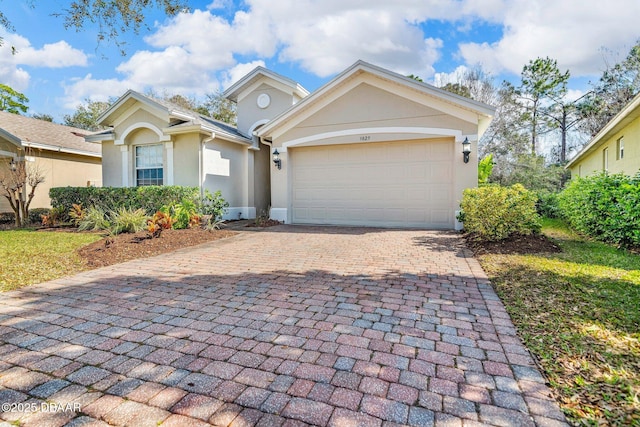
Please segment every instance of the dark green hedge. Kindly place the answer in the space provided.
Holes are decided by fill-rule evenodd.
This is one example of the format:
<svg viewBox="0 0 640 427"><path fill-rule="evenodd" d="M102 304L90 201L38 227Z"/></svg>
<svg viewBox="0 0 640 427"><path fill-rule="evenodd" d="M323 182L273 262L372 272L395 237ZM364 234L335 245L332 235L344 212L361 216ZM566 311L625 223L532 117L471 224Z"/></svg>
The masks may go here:
<svg viewBox="0 0 640 427"><path fill-rule="evenodd" d="M141 187L61 187L51 188L49 193L52 207L63 207L66 213L70 210L73 204L79 204L86 208L94 206L102 209L106 212L122 208L133 209L143 208L148 214L152 214L164 207L185 200L199 201L199 187L171 186L143 186Z"/></svg>
<svg viewBox="0 0 640 427"><path fill-rule="evenodd" d="M633 246L640 247L640 175L632 177L621 174L601 174L583 178L579 178L572 180L568 187L558 196L558 203L562 215L574 229L595 239L626 247Z"/></svg>

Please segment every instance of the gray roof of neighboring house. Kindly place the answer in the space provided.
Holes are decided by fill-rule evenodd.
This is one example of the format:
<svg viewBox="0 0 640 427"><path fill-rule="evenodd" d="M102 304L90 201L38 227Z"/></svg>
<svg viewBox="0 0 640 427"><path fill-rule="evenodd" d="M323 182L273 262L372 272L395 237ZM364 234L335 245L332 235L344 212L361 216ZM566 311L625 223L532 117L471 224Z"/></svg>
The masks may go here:
<svg viewBox="0 0 640 427"><path fill-rule="evenodd" d="M50 151L57 151L90 156L95 157L101 157L101 146L89 143L85 141L84 136L92 133L82 129L62 125L50 122L1 111L0 112L0 130L15 137L21 141L22 145Z"/></svg>

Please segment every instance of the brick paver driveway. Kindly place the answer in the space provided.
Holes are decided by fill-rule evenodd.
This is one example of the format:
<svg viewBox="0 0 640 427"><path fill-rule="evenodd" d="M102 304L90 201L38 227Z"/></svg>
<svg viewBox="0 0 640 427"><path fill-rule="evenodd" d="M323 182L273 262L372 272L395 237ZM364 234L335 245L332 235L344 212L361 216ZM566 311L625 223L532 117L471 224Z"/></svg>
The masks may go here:
<svg viewBox="0 0 640 427"><path fill-rule="evenodd" d="M443 232L278 226L261 232L245 232L238 236L151 259L133 261L0 295L0 385L1 419L23 425L129 425L133 426L258 425L264 426L329 425L453 425L545 426L562 425L564 420L526 349L522 346L507 313L477 263L464 248L455 234Z"/></svg>

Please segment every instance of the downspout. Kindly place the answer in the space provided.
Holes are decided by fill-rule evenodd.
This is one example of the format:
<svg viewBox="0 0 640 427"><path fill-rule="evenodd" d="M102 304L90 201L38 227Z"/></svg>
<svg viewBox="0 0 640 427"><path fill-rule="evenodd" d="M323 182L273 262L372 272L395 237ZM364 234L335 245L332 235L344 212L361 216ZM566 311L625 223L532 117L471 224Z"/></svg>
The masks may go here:
<svg viewBox="0 0 640 427"><path fill-rule="evenodd" d="M204 183L204 150L206 143L211 141L215 138L215 134L211 133L213 134L209 137L202 138L200 141L199 154L199 165L198 175L199 179L200 199L202 200L205 194Z"/></svg>

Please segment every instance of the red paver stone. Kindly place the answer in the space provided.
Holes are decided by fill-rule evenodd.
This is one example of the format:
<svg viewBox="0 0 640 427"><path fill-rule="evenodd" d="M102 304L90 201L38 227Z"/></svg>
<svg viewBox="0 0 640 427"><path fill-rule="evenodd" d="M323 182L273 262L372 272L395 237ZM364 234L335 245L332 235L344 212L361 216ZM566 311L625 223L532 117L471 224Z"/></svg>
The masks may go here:
<svg viewBox="0 0 640 427"><path fill-rule="evenodd" d="M203 420L208 420L223 404L222 402L214 398L198 394L188 394L181 400L171 408L171 412Z"/></svg>
<svg viewBox="0 0 640 427"><path fill-rule="evenodd" d="M282 413L283 417L291 418L315 425L326 425L330 418L334 408L333 407L324 403L311 401L311 400L299 398L293 398L285 408Z"/></svg>

